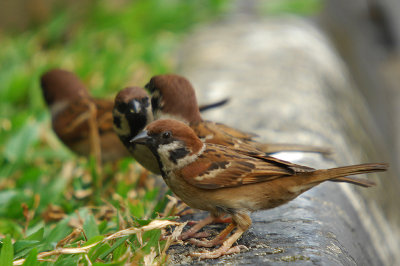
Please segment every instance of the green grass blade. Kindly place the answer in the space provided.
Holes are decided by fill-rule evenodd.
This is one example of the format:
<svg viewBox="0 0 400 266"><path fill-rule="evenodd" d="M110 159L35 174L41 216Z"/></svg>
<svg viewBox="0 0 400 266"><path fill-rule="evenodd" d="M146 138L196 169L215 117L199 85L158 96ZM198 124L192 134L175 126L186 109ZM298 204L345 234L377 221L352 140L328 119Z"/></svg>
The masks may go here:
<svg viewBox="0 0 400 266"><path fill-rule="evenodd" d="M13 261L14 251L10 236L8 236L2 240L2 246L0 256L0 265L4 266L8 266L12 265Z"/></svg>

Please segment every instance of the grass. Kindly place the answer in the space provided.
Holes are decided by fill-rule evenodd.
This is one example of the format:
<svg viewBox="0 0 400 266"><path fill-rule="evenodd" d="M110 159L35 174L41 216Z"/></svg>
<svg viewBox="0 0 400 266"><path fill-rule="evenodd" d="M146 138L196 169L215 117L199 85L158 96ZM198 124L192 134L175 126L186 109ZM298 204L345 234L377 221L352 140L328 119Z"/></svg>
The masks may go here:
<svg viewBox="0 0 400 266"><path fill-rule="evenodd" d="M166 259L165 248L171 244L171 238L160 241L160 235L170 223L158 219L169 219L168 214L163 213L168 201L151 181L141 186L139 180L143 170L128 158L115 165L105 165L101 175L97 174L94 160L77 157L58 141L51 129L49 113L43 101L39 85L39 76L49 68L58 67L73 71L82 79L95 96L110 97L127 84L143 85L152 75L173 71L175 63L173 53L182 37L194 24L214 18L224 7L224 1L213 0L201 1L171 0L139 0L125 3L121 8L109 8L106 1L96 1L91 8L91 12L82 18L77 18L66 12L58 12L48 23L19 34L0 34L1 47L0 52L0 151L0 265L22 264L29 265L71 265L79 263L86 265L137 263L164 263ZM136 228L129 233L113 238L108 237L128 228ZM100 179L101 187L92 186Z"/></svg>

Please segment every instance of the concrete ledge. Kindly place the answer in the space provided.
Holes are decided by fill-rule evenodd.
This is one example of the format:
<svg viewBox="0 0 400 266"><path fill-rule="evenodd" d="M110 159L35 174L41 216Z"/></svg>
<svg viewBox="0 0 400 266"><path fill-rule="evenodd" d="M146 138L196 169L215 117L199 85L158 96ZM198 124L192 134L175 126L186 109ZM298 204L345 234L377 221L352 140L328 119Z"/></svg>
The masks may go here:
<svg viewBox="0 0 400 266"><path fill-rule="evenodd" d="M179 52L181 73L194 83L200 103L229 96L232 100L228 106L207 113L205 118L258 133L263 141L297 143L330 146L335 150L334 158L325 158L319 155L295 153L280 153L278 157L318 168L325 168L349 164L385 160L379 158L380 151L371 132L370 116L362 98L353 87L346 70L329 43L314 25L307 21L296 18L265 20L237 16L231 19L199 29L188 39ZM345 184L325 183L301 196L287 205L274 209L252 214L253 226L238 242L249 247L250 251L218 259L193 263L272 264L286 264L290 262L301 265L389 265L400 260L394 251L398 240L395 235L386 234L391 231L378 208L371 207L379 195L374 195L368 200L360 193L361 189ZM170 250L171 263L182 264L193 262L187 256L190 246L176 246ZM370 175L379 185L388 181L383 173L378 176ZM377 188L369 188L371 196ZM393 248L382 240L393 243Z"/></svg>

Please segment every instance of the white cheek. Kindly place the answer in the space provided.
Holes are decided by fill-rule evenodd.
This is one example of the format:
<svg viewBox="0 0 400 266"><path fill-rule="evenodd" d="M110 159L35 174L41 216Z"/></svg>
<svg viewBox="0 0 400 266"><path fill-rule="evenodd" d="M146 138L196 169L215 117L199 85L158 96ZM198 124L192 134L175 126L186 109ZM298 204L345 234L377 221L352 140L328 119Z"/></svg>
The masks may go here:
<svg viewBox="0 0 400 266"><path fill-rule="evenodd" d="M50 106L50 110L52 117L55 117L67 107L69 103L68 101L60 101L55 103L54 103Z"/></svg>
<svg viewBox="0 0 400 266"><path fill-rule="evenodd" d="M185 156L185 157L178 159L176 163L172 162L170 158L170 152L177 149L183 148L185 147L183 143L178 141L177 141L172 142L172 143L160 146L157 151L160 157L161 162L163 166L163 170L164 172L168 172L172 171L176 169L180 169L185 166L193 162L197 159L200 154L202 154L205 149L205 145L203 143L203 146L199 152L195 154Z"/></svg>
<svg viewBox="0 0 400 266"><path fill-rule="evenodd" d="M113 126L114 129L117 134L121 136L129 136L130 134L130 128L127 120L124 115L115 109L113 111L113 116L118 117L120 120L120 128L119 128L114 125Z"/></svg>
<svg viewBox="0 0 400 266"><path fill-rule="evenodd" d="M150 104L149 103L147 110L147 124L148 124L154 121L154 118L152 109Z"/></svg>

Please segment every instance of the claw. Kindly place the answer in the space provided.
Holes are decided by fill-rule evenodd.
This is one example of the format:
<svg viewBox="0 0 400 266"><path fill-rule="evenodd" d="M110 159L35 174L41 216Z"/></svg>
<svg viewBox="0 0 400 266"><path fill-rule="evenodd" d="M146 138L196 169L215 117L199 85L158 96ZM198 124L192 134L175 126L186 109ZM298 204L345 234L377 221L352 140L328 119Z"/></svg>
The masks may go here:
<svg viewBox="0 0 400 266"><path fill-rule="evenodd" d="M217 239L215 238L211 240L204 239L204 238L200 240L191 238L193 239L190 239L190 243L196 246L201 247L213 247L219 245L223 243L223 240Z"/></svg>
<svg viewBox="0 0 400 266"><path fill-rule="evenodd" d="M198 221L190 220L192 221L187 221L187 225L189 226L193 226L197 224L199 221Z"/></svg>
<svg viewBox="0 0 400 266"><path fill-rule="evenodd" d="M190 253L190 256L194 257L198 257L200 259L213 259L218 258L224 255L229 255L237 253L240 253L242 247L243 248L244 247L247 251L248 249L248 248L242 245L237 245L239 246L230 247L222 246L219 248L211 252L208 251L204 252L196 252Z"/></svg>
<svg viewBox="0 0 400 266"><path fill-rule="evenodd" d="M206 238L212 235L208 232L206 231L202 231L204 232L200 232L195 234L190 237L193 238Z"/></svg>
<svg viewBox="0 0 400 266"><path fill-rule="evenodd" d="M242 245L238 245L233 247L231 246L243 235L244 231L248 229L248 226L243 228L239 226L236 231L232 235L227 238L227 237L233 230L237 226L233 223L231 223L218 235L214 239L210 240L204 240L206 239L201 240L191 239L191 243L199 246L212 247L217 245L221 245L219 248L212 251L197 253L196 252L189 254L194 257L199 257L199 259L208 259L217 258L221 256L226 255L237 253L240 253L241 248L247 249L248 248Z"/></svg>
<svg viewBox="0 0 400 266"><path fill-rule="evenodd" d="M204 219L200 221L193 226L179 237L179 239L184 240L195 236L197 232L203 228L205 226L213 222L214 218L215 217L209 216Z"/></svg>

